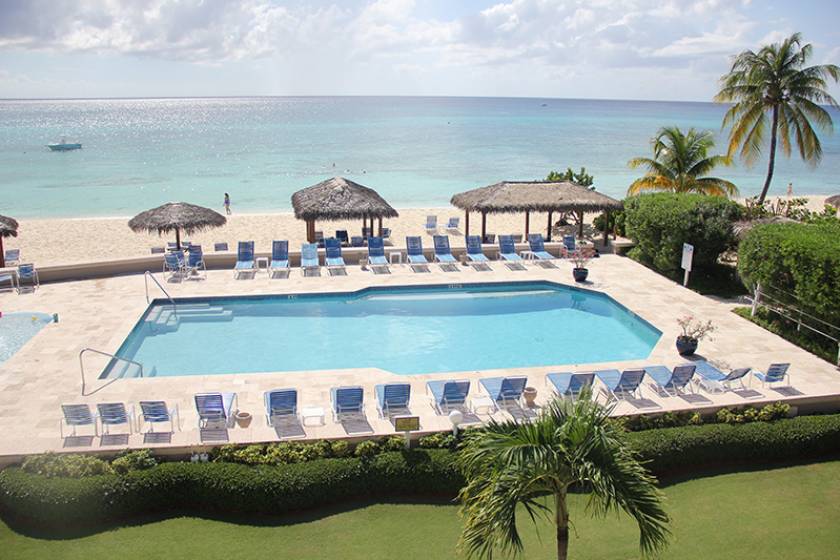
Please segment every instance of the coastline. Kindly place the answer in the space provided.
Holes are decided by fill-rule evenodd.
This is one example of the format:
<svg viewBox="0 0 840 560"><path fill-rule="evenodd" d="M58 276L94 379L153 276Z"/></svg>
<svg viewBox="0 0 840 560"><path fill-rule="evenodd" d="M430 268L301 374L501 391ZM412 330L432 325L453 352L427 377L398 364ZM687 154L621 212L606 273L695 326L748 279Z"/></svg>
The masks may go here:
<svg viewBox="0 0 840 560"><path fill-rule="evenodd" d="M134 233L126 226L130 216L113 217L20 219L19 237L4 239L4 249L20 248L22 262L31 262L38 266L74 264L147 256L151 254L151 247L164 247L168 241L174 241L174 233L162 236ZM228 217L228 223L223 227L204 231L190 236L182 235L182 239L201 245L206 253L212 253L215 242L227 242L229 251L235 252L237 241L254 240L257 252L269 252L273 239L286 239L294 251L305 241L305 222L296 219L291 211L277 212L236 213L234 208L234 214ZM438 232L449 234L452 247L464 246L465 219L463 211L451 206L428 206L416 208L398 208L400 217L383 221L383 226L392 228L391 241L394 246L403 246L406 235L420 235L425 246L431 247L432 240L424 228L426 215L437 215L440 226ZM487 234L524 233L525 215L519 213L487 215ZM336 230L347 230L351 236L361 234L361 220L330 222L316 222L316 230L323 231L326 238L332 236ZM530 217L530 231L546 233L547 225L546 213L533 212ZM808 198L810 210L822 210L826 195L802 195L795 198ZM481 226L480 214L471 214L470 234L479 234ZM445 225L450 217L459 217L460 223L458 230L446 231ZM588 224L598 214L588 214L586 220Z"/></svg>

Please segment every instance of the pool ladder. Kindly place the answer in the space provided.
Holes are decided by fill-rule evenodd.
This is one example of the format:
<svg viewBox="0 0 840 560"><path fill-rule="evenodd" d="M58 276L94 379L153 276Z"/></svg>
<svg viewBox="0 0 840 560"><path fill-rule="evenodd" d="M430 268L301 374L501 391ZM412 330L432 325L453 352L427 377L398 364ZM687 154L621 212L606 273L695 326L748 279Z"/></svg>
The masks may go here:
<svg viewBox="0 0 840 560"><path fill-rule="evenodd" d="M154 283L160 290L170 302L172 306L173 313L177 318L177 307L175 301L167 291L161 284L153 275L150 271L144 271L145 298L146 297L147 304L150 303L149 288L149 279L151 279Z"/></svg>
<svg viewBox="0 0 840 560"><path fill-rule="evenodd" d="M136 361L120 357L114 354L88 347L81 349L79 356L79 360L82 385L82 396L86 395L86 379L84 357L86 353L92 353L111 358L110 362L106 368L112 368L114 362L120 361L126 363L126 365L135 365L138 369L138 377L142 378L144 375L143 365ZM108 384L119 378L116 377L105 383Z"/></svg>

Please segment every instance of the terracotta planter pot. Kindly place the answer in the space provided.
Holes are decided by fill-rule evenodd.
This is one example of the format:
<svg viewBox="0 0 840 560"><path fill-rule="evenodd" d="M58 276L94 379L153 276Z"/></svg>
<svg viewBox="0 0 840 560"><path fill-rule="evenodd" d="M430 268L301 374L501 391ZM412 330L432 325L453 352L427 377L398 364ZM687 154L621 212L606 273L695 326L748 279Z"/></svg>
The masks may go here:
<svg viewBox="0 0 840 560"><path fill-rule="evenodd" d="M252 414L245 412L238 412L235 416L235 420L237 424L240 428L247 428L250 424L252 420Z"/></svg>
<svg viewBox="0 0 840 560"><path fill-rule="evenodd" d="M536 388L532 387L526 387L523 393L523 397L527 406L529 407L533 407L537 394Z"/></svg>

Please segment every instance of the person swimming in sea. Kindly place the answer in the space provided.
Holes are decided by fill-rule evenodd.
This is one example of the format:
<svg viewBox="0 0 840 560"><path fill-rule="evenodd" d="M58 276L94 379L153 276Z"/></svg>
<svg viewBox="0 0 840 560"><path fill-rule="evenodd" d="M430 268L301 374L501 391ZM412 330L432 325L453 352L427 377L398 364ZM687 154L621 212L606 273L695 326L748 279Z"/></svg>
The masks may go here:
<svg viewBox="0 0 840 560"><path fill-rule="evenodd" d="M224 193L224 200L223 204L227 215L231 215L231 210L230 206L231 206L230 196L228 193Z"/></svg>

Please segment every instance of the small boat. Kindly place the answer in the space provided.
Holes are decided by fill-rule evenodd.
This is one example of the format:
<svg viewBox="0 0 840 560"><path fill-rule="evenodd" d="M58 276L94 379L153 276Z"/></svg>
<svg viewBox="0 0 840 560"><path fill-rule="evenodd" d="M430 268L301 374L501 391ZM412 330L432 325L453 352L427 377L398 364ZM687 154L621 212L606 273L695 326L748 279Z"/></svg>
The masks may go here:
<svg viewBox="0 0 840 560"><path fill-rule="evenodd" d="M66 142L65 138L62 138L60 142L46 145L52 151L67 151L81 149L83 144L79 143L70 143Z"/></svg>

